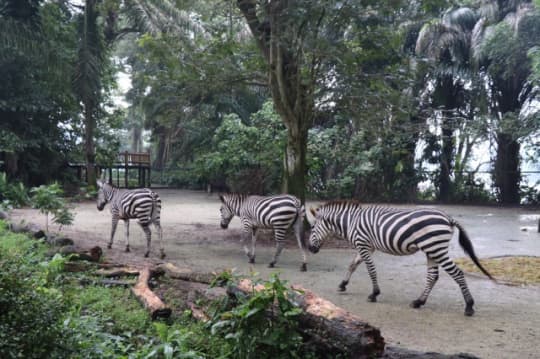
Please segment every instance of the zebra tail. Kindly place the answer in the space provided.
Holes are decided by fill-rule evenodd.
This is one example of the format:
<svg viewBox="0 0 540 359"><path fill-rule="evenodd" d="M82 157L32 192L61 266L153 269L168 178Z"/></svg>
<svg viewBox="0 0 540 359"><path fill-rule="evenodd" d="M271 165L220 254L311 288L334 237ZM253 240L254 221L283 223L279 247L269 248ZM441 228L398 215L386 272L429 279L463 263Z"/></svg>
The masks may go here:
<svg viewBox="0 0 540 359"><path fill-rule="evenodd" d="M496 281L490 273L482 266L475 253L472 243L463 227L455 220L451 220L452 225L456 226L459 230L459 243L465 252L471 259L480 270L489 278L494 281Z"/></svg>

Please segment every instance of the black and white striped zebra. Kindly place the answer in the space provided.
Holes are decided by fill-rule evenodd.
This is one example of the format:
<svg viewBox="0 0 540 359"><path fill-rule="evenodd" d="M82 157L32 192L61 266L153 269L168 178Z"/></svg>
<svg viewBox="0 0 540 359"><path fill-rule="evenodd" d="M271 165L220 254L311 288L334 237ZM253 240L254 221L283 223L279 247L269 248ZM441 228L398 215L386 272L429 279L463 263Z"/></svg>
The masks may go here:
<svg viewBox="0 0 540 359"><path fill-rule="evenodd" d="M371 254L376 250L395 255L410 255L421 249L427 256L427 280L425 288L420 297L411 303L411 307L418 308L424 305L434 285L438 279L440 266L456 281L462 292L466 304L465 315L470 316L474 314L473 306L474 302L466 283L463 273L449 257L449 243L452 238L454 225L460 230L459 242L466 253L481 270L484 274L493 279L491 275L485 270L476 257L471 241L460 224L441 211L430 209L399 209L383 207L362 207L359 203L352 201L334 201L326 204L316 209L311 209L315 222L309 240L309 251L317 253L326 237L330 234L334 234L349 241L358 252L349 267L347 274L339 286L339 291L345 291L352 274L361 262L365 262L373 285L372 293L368 297L369 301L376 302L376 298L380 293L375 268Z"/></svg>
<svg viewBox="0 0 540 359"><path fill-rule="evenodd" d="M144 231L147 243L147 250L144 257L148 257L151 249L151 231L149 227L152 222L157 230L160 246L161 258L165 257L162 240L162 231L160 223L161 204L161 200L158 194L147 188L130 190L117 188L109 184L98 181L98 189L97 208L99 211L103 210L106 204L110 202L110 211L112 215L112 226L110 240L107 248L111 249L118 222L121 218L124 222L125 226L126 247L125 251L130 252L129 235L129 219L136 219L139 224Z"/></svg>
<svg viewBox="0 0 540 359"><path fill-rule="evenodd" d="M223 194L218 196L222 203L220 210L221 214L221 228L226 229L234 216L240 217L244 232L242 241L244 246L245 254L248 256L250 264L255 262L255 252L256 232L258 228L272 228L274 231L274 237L276 241L276 251L272 261L268 266L272 268L277 262L285 243L284 241L287 231L292 227L294 231L299 247L302 252L303 260L301 267L301 271L306 271L307 267L306 262L306 254L304 241L303 224L305 216L305 209L300 200L294 196L290 195L280 195L264 197L262 196L250 196L242 194ZM245 242L251 232L251 248L249 250Z"/></svg>

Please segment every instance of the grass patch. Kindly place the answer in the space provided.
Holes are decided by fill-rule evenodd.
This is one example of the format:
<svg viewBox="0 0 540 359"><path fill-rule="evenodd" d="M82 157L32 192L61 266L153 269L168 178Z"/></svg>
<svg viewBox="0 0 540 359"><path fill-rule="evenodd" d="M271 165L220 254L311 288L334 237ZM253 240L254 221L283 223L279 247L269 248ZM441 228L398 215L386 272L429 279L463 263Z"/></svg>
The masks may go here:
<svg viewBox="0 0 540 359"><path fill-rule="evenodd" d="M497 279L507 281L518 284L540 284L540 257L510 256L512 257L501 257L481 260L483 266ZM455 260L456 264L463 270L467 272L481 273L477 266L468 258L460 258Z"/></svg>

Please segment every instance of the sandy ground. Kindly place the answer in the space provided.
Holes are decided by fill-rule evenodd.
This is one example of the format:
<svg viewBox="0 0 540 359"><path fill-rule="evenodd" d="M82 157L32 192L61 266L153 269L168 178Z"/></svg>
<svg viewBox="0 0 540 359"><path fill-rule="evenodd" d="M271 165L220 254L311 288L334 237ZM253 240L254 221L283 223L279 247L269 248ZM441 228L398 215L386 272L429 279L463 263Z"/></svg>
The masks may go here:
<svg viewBox="0 0 540 359"><path fill-rule="evenodd" d="M375 258L382 293L375 304L365 301L372 288L365 266L361 265L353 276L346 293L338 293L336 289L355 253L342 242L328 245L317 254L308 256L308 272L300 273L301 254L294 241L284 250L276 268L266 268L272 257L274 248L271 240L258 240L256 263L249 265L239 242L240 228L238 219L234 219L228 231L219 229L219 201L216 196L200 192L169 190L157 190L163 201L162 222L167 260L179 265L205 271L232 268L241 273L255 272L266 279L274 271L292 283L304 286L380 328L387 344L416 350L449 353L467 352L483 358L540 358L540 286L516 287L497 284L483 278L468 276L467 281L475 302L476 314L472 317L463 316L464 304L458 287L448 275L442 273L426 305L421 309L411 309L408 304L422 292L425 280L425 257L420 252L413 256L397 257L376 252ZM463 224L473 241L477 254L480 258L503 255L540 255L540 234L536 230L539 211L486 207L438 206ZM110 215L108 211L98 212L94 202L77 203L74 225L62 231L83 247L101 246L110 259L128 262L141 262L145 247L143 233L135 222L130 225L132 253L124 253L124 224L119 225L113 250L106 249L110 231ZM12 218L44 223L43 216L31 209L13 210ZM450 251L455 258L464 256L455 237ZM158 262L158 243L155 239L150 261Z"/></svg>

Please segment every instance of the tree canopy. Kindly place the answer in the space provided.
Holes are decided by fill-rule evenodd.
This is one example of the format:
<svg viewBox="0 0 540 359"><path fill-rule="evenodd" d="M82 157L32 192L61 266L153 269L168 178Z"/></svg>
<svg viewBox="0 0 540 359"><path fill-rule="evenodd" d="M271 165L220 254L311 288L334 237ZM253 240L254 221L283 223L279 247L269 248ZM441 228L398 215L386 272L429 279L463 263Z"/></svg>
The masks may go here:
<svg viewBox="0 0 540 359"><path fill-rule="evenodd" d="M0 166L9 176L37 186L58 179L64 182L78 182L69 164L85 162L89 185L95 181L95 166L108 166L120 150L152 153L153 183L202 189L211 186L218 189L262 193L290 192L300 197L359 198L364 201L411 201L429 199L444 201L497 201L510 204L538 200L538 188L524 174L538 168L540 50L540 4L536 1L473 0L469 1L278 1L240 0L232 1L106 0L69 1L1 0L0 5L0 73L5 83L0 89ZM119 73L130 80L128 92L118 95L117 84Z"/></svg>

